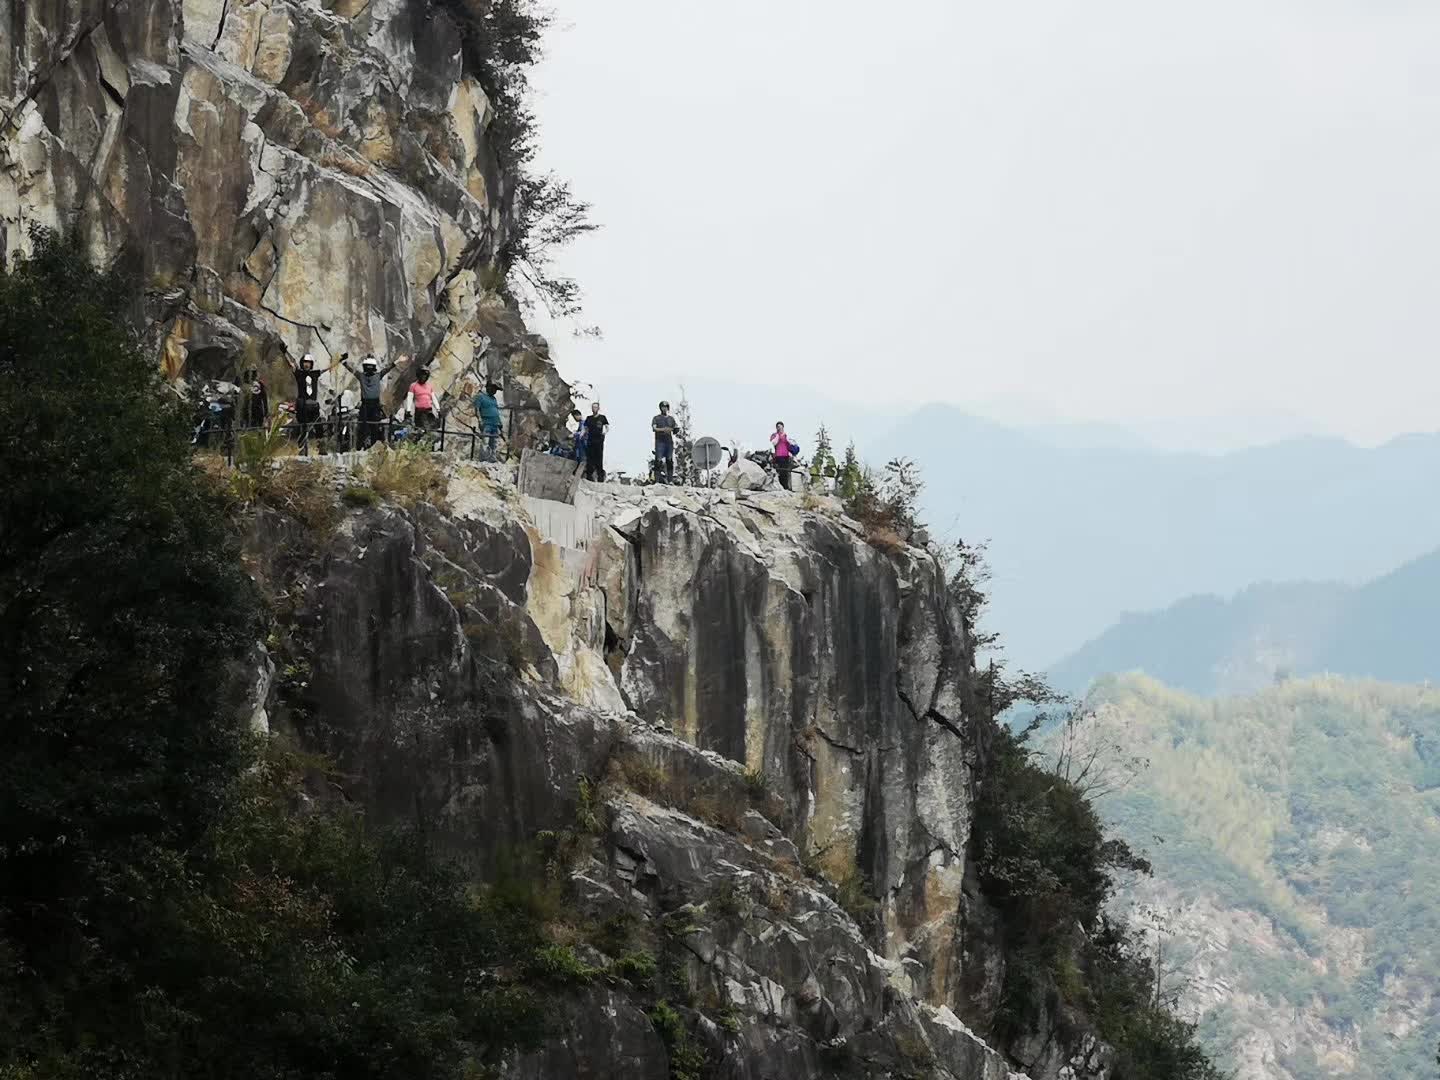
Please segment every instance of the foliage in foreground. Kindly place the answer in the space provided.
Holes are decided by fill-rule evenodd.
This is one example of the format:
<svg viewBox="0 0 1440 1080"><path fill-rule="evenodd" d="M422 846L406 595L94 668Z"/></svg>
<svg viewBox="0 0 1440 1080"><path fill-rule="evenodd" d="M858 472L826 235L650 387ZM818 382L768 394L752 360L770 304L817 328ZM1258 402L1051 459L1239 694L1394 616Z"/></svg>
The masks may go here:
<svg viewBox="0 0 1440 1080"><path fill-rule="evenodd" d="M0 879L0 1078L175 1078L473 1077L504 1048L534 1039L540 1012L513 970L539 947L538 922L523 907L471 893L458 873L432 858L414 836L377 834L350 810L299 806L300 761L261 751L248 731L229 668L261 634L257 603L225 524L226 500L190 462L186 418L126 329L129 294L122 278L90 269L77 242L40 233L35 256L0 273Z"/></svg>
<svg viewBox="0 0 1440 1080"><path fill-rule="evenodd" d="M1006 942L1006 971L997 1026L1001 1038L1015 1037L1038 1019L1038 1005L1055 995L1093 1021L1101 1037L1116 1049L1116 1080L1219 1080L1221 1074L1204 1052L1193 1026L1179 1019L1155 993L1155 973L1128 928L1104 910L1120 875L1149 872L1149 864L1121 840L1109 837L1091 802L1075 784L1040 763L1027 743L1032 728L1017 733L1001 726L994 731L991 758L976 811L975 837L982 888L1000 913Z"/></svg>
<svg viewBox="0 0 1440 1080"><path fill-rule="evenodd" d="M1172 1011L1137 934L1105 909L1122 879L1150 872L1150 864L1121 839L1109 835L1092 802L1094 762L1082 756L1079 769L1071 754L1049 759L1031 744L1031 737L1050 723L1050 708L1069 704L1040 677L1022 673L1012 676L994 662L979 677L971 712L986 716L987 739L972 832L972 849L983 893L999 915L1006 968L992 1034L1008 1044L1043 1025L1061 1022L1061 1011L1086 1019L1115 1051L1114 1080L1223 1080L1191 1026ZM948 554L949 592L976 647L994 647L996 638L977 629L989 598L984 587L988 574L983 548L959 543ZM1034 718L1019 730L995 721L997 716L1024 713Z"/></svg>

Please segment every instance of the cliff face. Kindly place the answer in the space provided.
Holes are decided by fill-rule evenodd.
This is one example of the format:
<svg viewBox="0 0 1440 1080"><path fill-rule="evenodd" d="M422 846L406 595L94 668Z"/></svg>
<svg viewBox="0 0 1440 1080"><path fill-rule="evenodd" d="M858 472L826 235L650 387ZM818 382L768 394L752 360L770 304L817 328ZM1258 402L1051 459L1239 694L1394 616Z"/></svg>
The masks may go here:
<svg viewBox="0 0 1440 1080"><path fill-rule="evenodd" d="M612 972L630 954L656 960L654 976L593 980L557 997L554 1038L510 1069L514 1079L577 1075L648 1080L687 1076L686 1054L704 1053L723 1077L897 1076L1001 1080L1008 1060L973 1033L993 1020L1005 958L968 853L983 730L971 706L973 644L934 558L919 549L880 553L834 507L785 495L652 495L587 485L575 507L523 498L506 470L459 469L445 505L351 507L335 530L260 510L249 543L250 567L273 601L275 632L257 669L255 719L329 755L343 779L310 795L355 800L383 819L414 822L486 880L559 876L566 907L552 919L556 938ZM418 0L76 0L9 1L0 62L0 236L6 255L27 249L30 225L78 226L98 260L129 256L144 282L149 333L168 375L183 382L232 377L254 365L282 395L289 387L279 345L327 361L344 351L428 359L444 388L489 375L504 383L521 444L569 408L569 389L496 285L497 254L512 227L513 184L491 146L492 108L462 53L453 17ZM1041 1030L1019 1055L1034 1078L1106 1076L1104 1053ZM651 1016L661 998L677 1010L679 1028ZM477 358L480 334L501 346Z"/></svg>
<svg viewBox="0 0 1440 1080"><path fill-rule="evenodd" d="M278 601L273 683L266 692L266 721L335 758L346 796L392 819L417 822L483 877L505 876L525 851L562 866L567 900L556 934L601 967L635 951L658 959L657 984L596 982L559 997L555 1034L544 1050L515 1062L510 1076L672 1076L677 1051L647 1014L657 995L672 1003L721 1076L1005 1078L1019 1074L971 1029L987 1024L1004 966L985 903L967 872L974 771L982 729L966 709L972 647L934 558L919 550L881 554L832 508L809 510L788 494L649 493L586 487L574 508L520 497L503 468L463 467L450 482L449 507L361 508L320 543L288 518L262 514L249 544L256 575ZM1087 1068L1078 1047L1042 1038L1028 1075L1105 1077L1104 1054ZM623 941L595 941L595 927L624 925Z"/></svg>
<svg viewBox="0 0 1440 1080"><path fill-rule="evenodd" d="M280 0L13 0L3 6L8 35L0 50L0 235L6 255L27 249L30 224L62 228L78 222L97 259L133 252L146 293L151 335L172 378L230 378L251 365L288 394L289 380L277 349L314 353L321 368L343 351L430 359L442 386L451 386L475 361L475 336L488 335L501 347L482 363L506 374L508 403L522 406L522 427L536 428L569 406L568 387L556 376L543 341L526 334L518 315L493 291L495 257L509 230L514 178L500 168L488 137L494 112L462 55L459 30L450 15L419 0L341 0L323 5Z"/></svg>

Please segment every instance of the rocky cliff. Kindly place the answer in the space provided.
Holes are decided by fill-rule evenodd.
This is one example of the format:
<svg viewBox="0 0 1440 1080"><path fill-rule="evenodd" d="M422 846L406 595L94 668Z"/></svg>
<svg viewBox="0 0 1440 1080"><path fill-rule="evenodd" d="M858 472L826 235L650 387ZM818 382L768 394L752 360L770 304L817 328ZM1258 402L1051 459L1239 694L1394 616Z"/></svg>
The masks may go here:
<svg viewBox="0 0 1440 1080"><path fill-rule="evenodd" d="M326 754L337 769L310 797L355 800L381 820L413 822L487 881L558 889L548 929L582 968L557 1000L550 1042L510 1066L513 1079L569 1076L689 1079L701 1071L738 1078L869 1076L1002 1079L1018 1061L1034 1079L1107 1076L1105 1051L1082 1036L1040 1028L1000 1052L980 1037L994 1018L1006 962L995 916L976 882L971 829L986 735L973 704L973 641L934 556L918 548L880 552L831 503L781 494L701 495L586 486L575 506L522 498L508 470L459 467L443 500L357 500L340 518L258 510L248 542L250 568L270 598L275 628L256 670L254 721ZM345 351L427 361L448 389L485 376L503 381L522 444L569 408L569 390L503 290L502 253L516 224L515 178L496 154L496 113L463 40L465 9L409 0L1 0L10 34L0 49L0 236L6 256L28 249L31 226L77 227L97 260L128 260L145 287L144 321L161 364L177 383L233 377L250 366L287 392L283 350L315 353L322 368Z"/></svg>
<svg viewBox="0 0 1440 1080"><path fill-rule="evenodd" d="M423 0L344 0L326 4L268 0L5 0L6 42L0 44L0 238L6 256L29 247L29 226L80 227L95 257L106 262L127 254L146 289L146 320L168 374L177 379L230 378L253 366L286 395L291 384L278 349L314 353L321 369L342 352L428 360L443 387L460 387L465 373L501 375L523 432L544 428L569 406L568 388L556 375L544 341L531 335L499 291L497 260L514 222L515 175L502 168L491 142L495 113L463 48L457 17ZM411 370L402 366L388 392L399 397ZM496 345L477 365L476 342L483 334ZM340 369L331 390L349 384Z"/></svg>
<svg viewBox="0 0 1440 1080"><path fill-rule="evenodd" d="M970 825L984 729L970 707L972 642L934 557L921 549L881 553L830 502L778 494L652 492L586 485L574 507L521 497L504 467L460 466L443 505L360 507L324 538L273 511L259 515L248 546L254 571L277 605L261 718L335 760L344 795L393 820L414 821L487 880L505 879L517 866L559 868L565 901L551 929L596 971L617 971L631 954L657 959L656 981L595 980L562 997L548 1047L513 1064L511 1077L684 1076L684 1053L702 1053L724 1077L890 1076L1004 1079L1018 1065L974 1034L993 1014L1005 958L970 862ZM1046 1034L1021 1046L1030 1077L1106 1076L1105 1053L1089 1041ZM690 1044L678 1049L652 1017L657 994L673 1007Z"/></svg>

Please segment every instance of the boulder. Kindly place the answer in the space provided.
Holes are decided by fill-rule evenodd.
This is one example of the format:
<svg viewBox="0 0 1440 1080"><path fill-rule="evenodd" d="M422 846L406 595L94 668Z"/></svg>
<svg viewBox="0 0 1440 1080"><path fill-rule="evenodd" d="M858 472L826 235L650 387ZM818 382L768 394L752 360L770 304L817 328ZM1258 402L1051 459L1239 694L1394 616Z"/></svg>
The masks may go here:
<svg viewBox="0 0 1440 1080"><path fill-rule="evenodd" d="M721 490L736 491L753 491L763 490L773 485L773 478L758 464L742 458L728 468L721 478L720 484Z"/></svg>

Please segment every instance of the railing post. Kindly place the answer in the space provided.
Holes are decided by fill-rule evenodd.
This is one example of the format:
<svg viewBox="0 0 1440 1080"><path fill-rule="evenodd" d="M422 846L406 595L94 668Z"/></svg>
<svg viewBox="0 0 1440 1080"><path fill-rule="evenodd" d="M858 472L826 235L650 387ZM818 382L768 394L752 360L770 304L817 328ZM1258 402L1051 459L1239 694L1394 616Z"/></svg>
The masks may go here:
<svg viewBox="0 0 1440 1080"><path fill-rule="evenodd" d="M445 446L446 424L446 419L442 415L441 420L441 425L439 433L439 451L443 453Z"/></svg>

